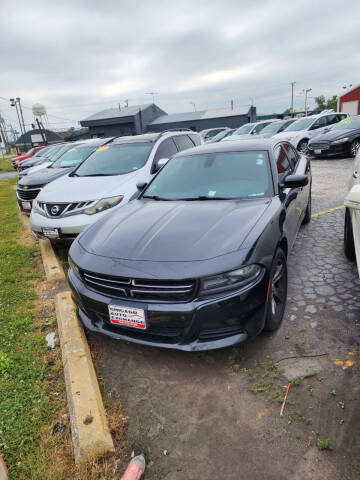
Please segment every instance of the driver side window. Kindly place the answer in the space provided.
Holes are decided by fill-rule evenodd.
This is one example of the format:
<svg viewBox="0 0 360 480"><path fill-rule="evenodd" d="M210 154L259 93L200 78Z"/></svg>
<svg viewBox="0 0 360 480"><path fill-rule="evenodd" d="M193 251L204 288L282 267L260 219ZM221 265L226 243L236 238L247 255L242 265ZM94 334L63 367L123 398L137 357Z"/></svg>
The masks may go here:
<svg viewBox="0 0 360 480"><path fill-rule="evenodd" d="M177 148L172 138L167 138L159 145L155 154L152 167L152 173L154 173L154 169L156 164L159 159L165 158L169 159L170 158L178 152Z"/></svg>
<svg viewBox="0 0 360 480"><path fill-rule="evenodd" d="M314 125L310 128L313 130L318 128L325 127L327 123L326 118L325 116L320 118L313 124Z"/></svg>

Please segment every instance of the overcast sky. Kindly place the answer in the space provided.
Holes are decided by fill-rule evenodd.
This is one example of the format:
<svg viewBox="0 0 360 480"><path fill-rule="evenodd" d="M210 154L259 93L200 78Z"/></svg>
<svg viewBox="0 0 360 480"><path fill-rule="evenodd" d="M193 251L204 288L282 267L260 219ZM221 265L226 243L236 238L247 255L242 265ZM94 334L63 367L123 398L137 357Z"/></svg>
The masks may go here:
<svg viewBox="0 0 360 480"><path fill-rule="evenodd" d="M217 0L163 0L127 2L122 0L20 1L0 0L0 108L2 116L16 125L16 115L5 99L19 95L24 106L29 108L38 101L46 106L52 128L76 126L78 121L105 108L114 107L128 99L130 105L152 101L147 92L157 92L154 102L169 113L191 111L195 102L197 110L228 107L232 98L235 105L247 105L253 99L258 113L281 112L290 106L291 96L290 82L295 80L295 107L302 108L304 104L303 88L312 88L311 97L323 94L327 97L342 92L342 85L360 84L360 0L299 0L295 1ZM32 121L31 109L24 108L26 124Z"/></svg>

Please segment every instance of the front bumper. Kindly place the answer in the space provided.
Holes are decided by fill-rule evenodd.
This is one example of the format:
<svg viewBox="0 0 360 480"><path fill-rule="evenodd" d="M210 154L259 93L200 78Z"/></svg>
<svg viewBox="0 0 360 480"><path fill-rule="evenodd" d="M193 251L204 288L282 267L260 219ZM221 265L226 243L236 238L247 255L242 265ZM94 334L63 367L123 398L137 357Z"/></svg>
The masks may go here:
<svg viewBox="0 0 360 480"><path fill-rule="evenodd" d="M322 144L324 145L316 144L312 145L311 142L308 146L309 152L316 157L346 156L350 156L350 142L345 142L338 144ZM321 152L315 152L321 149Z"/></svg>
<svg viewBox="0 0 360 480"><path fill-rule="evenodd" d="M43 228L58 228L60 231L60 239L71 240L75 239L77 235L99 218L97 214L92 216L90 215L80 214L63 217L48 217L32 212L30 218L30 228L38 237L42 237Z"/></svg>
<svg viewBox="0 0 360 480"><path fill-rule="evenodd" d="M145 345L189 351L198 351L222 348L237 344L257 336L263 329L267 309L266 296L268 277L267 273L263 274L255 283L238 291L219 294L206 298L196 298L192 301L184 303L150 303L109 297L92 290L69 269L68 278L74 300L77 306L78 317L89 330L107 335L115 339L128 341ZM147 330L142 330L110 324L108 310L109 304L140 308L145 309L147 320Z"/></svg>

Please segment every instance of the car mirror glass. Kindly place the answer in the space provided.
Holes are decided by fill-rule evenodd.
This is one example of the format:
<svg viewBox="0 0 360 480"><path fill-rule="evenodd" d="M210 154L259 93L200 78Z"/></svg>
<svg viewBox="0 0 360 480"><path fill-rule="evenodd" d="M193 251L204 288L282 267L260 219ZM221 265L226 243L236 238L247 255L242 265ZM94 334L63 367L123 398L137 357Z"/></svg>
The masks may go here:
<svg viewBox="0 0 360 480"><path fill-rule="evenodd" d="M167 158L160 158L156 163L155 168L156 173L158 171L167 163L169 159Z"/></svg>

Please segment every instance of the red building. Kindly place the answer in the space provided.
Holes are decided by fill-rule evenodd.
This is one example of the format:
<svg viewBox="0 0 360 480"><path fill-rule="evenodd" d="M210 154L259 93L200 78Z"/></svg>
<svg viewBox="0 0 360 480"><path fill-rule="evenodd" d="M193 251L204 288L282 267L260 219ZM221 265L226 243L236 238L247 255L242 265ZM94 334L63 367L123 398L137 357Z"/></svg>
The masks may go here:
<svg viewBox="0 0 360 480"><path fill-rule="evenodd" d="M344 112L350 115L360 115L360 85L356 85L358 86L353 87L348 91L339 97L338 104L338 111Z"/></svg>

